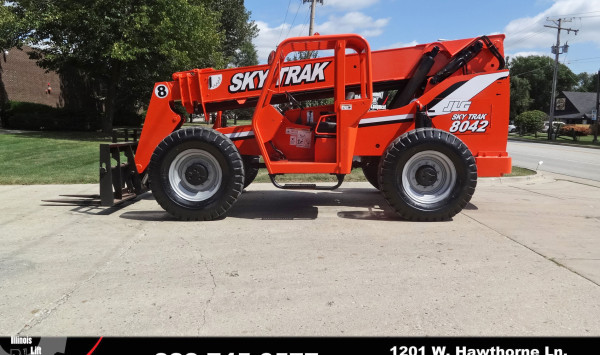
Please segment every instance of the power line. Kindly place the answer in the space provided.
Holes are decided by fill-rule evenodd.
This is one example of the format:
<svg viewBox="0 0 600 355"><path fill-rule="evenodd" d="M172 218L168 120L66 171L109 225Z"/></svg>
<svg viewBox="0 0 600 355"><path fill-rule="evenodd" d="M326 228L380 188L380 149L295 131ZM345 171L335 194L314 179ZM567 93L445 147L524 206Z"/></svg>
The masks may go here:
<svg viewBox="0 0 600 355"><path fill-rule="evenodd" d="M304 32L304 30L309 21L310 9L311 8L307 8L306 14L303 23L302 27L298 35L298 36L302 36L302 35Z"/></svg>
<svg viewBox="0 0 600 355"><path fill-rule="evenodd" d="M582 18L591 18L600 17L600 15L586 16L576 16L579 15L584 15L596 13L600 13L600 11L593 11L589 12L570 14L565 14L560 16L570 16L581 19ZM526 32L532 28L540 24L543 19L541 18L515 32L512 33L513 36L520 33L525 32Z"/></svg>
<svg viewBox="0 0 600 355"><path fill-rule="evenodd" d="M589 58L584 58L574 59L570 60L569 63L573 62L588 61L592 61L598 59L600 59L600 57L587 57Z"/></svg>
<svg viewBox="0 0 600 355"><path fill-rule="evenodd" d="M526 74L540 70L547 69L549 68L547 67L541 67L525 72L513 75L511 73L511 77L518 77L518 76Z"/></svg>
<svg viewBox="0 0 600 355"><path fill-rule="evenodd" d="M536 21L520 29L520 30L513 33L511 34L514 35L520 33L525 32L531 29L540 24L540 23L542 19L540 19Z"/></svg>
<svg viewBox="0 0 600 355"><path fill-rule="evenodd" d="M545 29L542 29L530 34L525 37L519 39L512 43L513 46L543 33L547 33ZM512 37L520 33L526 32L540 23L540 19L531 24L522 28L518 31L511 33ZM600 17L600 15L593 15L591 16L574 16L570 19L578 19L580 24L579 25L580 29L583 25L581 19L588 18L595 18ZM600 11L593 11L591 12L580 13L576 14L564 15L562 16L569 16L581 14L586 15L584 14L600 13ZM585 38L580 40L573 40L572 43L575 43L585 41ZM555 21L548 17L547 21ZM548 25L544 27L549 27Z"/></svg>
<svg viewBox="0 0 600 355"><path fill-rule="evenodd" d="M525 37L518 40L512 44L514 46L529 39L534 37L543 33L548 33L548 31L544 28L541 29Z"/></svg>
<svg viewBox="0 0 600 355"><path fill-rule="evenodd" d="M292 24L291 24L289 29L286 35L286 38L289 37L289 34L295 22L295 20L298 14L300 8L300 4L297 8L296 12L293 19Z"/></svg>
<svg viewBox="0 0 600 355"><path fill-rule="evenodd" d="M516 74L513 75L512 72L510 76L513 77L515 77L526 74L540 70L542 70L551 69L549 65L544 65L546 66L539 67L535 69L529 71Z"/></svg>
<svg viewBox="0 0 600 355"><path fill-rule="evenodd" d="M580 17L576 15L585 15L595 13L600 13L600 11L591 11L589 12L577 13L569 14L565 14L557 15L555 16L560 16L564 18L565 17ZM557 17L553 20L556 20L560 17ZM549 17L548 19L550 19Z"/></svg>
<svg viewBox="0 0 600 355"><path fill-rule="evenodd" d="M283 30L284 25L287 18L287 16L291 2L291 0L289 0L288 3L288 4L284 18L282 25L281 24L281 29L279 37L277 43L281 42L280 41Z"/></svg>

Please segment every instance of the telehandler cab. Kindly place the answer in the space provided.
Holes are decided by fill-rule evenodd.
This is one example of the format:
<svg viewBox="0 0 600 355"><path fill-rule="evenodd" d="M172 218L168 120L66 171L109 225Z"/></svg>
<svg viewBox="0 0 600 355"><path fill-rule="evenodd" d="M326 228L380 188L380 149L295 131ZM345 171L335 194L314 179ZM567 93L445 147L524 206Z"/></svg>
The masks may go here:
<svg viewBox="0 0 600 355"><path fill-rule="evenodd" d="M274 185L284 189L333 189L339 187L358 159L368 181L381 192L391 207L403 218L409 220L432 221L449 219L464 208L474 193L478 177L501 176L511 171L511 160L506 151L509 116L509 80L503 57L503 35L482 36L477 38L436 42L404 48L372 51L364 37L353 34L341 34L291 38L284 40L270 56L268 65L263 65L219 70L197 69L175 73L170 81L155 84L141 135L138 144L122 143L101 146L101 205L111 205L134 197L150 188L157 202L172 215L183 220L211 220L226 214L257 174L261 157ZM309 184L280 184L276 177L283 174L315 174L335 174L339 182L332 187ZM255 107L251 125L225 127L221 118L222 111ZM218 113L212 127L182 127L185 119L174 111L176 101L189 113L203 114L208 123L211 113ZM321 56L305 60L285 61L291 52L317 51ZM304 108L302 101L329 98L329 104ZM125 152L128 163L120 164L120 152ZM111 157L117 160L117 167L111 167ZM282 103L293 108L282 112Z"/></svg>

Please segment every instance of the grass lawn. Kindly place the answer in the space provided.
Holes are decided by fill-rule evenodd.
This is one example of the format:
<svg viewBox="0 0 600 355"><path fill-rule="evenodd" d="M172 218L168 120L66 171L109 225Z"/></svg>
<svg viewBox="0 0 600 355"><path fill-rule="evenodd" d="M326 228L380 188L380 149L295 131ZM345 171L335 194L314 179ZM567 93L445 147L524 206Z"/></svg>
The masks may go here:
<svg viewBox="0 0 600 355"><path fill-rule="evenodd" d="M288 174L277 177L277 182L284 183L291 183L295 182L300 183L316 183L318 186L320 182L326 183L323 185L333 185L329 183L337 182L337 178L335 175L323 174ZM361 168L356 168L351 171L351 174L346 175L343 182L367 181L363 173ZM254 181L255 182L271 182L270 178L266 169L260 169L258 174Z"/></svg>
<svg viewBox="0 0 600 355"><path fill-rule="evenodd" d="M0 184L4 185L13 184L66 184L99 183L99 143L110 143L110 138L100 133L82 132L45 132L30 132L14 134L0 134ZM295 182L328 183L337 181L336 177L328 174L291 174L278 177L277 181L284 183ZM366 181L361 169L357 168L344 178L346 182L357 181ZM513 173L507 176L521 176L535 174L531 170L513 167ZM261 169L254 182L271 182L266 169Z"/></svg>
<svg viewBox="0 0 600 355"><path fill-rule="evenodd" d="M105 143L110 142L110 138L97 133L79 132L30 132L15 134L0 134L0 184L58 184L99 183L99 143Z"/></svg>
<svg viewBox="0 0 600 355"><path fill-rule="evenodd" d="M536 173L536 171L524 168L514 166L513 165L511 174L504 175L504 177L511 177L526 176L535 175Z"/></svg>

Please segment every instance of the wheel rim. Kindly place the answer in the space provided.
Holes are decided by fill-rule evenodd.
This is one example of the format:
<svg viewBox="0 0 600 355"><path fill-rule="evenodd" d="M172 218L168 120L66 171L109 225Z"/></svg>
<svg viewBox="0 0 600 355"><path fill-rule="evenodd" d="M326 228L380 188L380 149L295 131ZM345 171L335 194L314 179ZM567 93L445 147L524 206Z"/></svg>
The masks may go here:
<svg viewBox="0 0 600 355"><path fill-rule="evenodd" d="M450 195L457 179L456 170L453 163L448 156L437 151L428 150L416 153L405 164L400 177L399 182L407 196L416 202L422 204L434 204L444 200Z"/></svg>
<svg viewBox="0 0 600 355"><path fill-rule="evenodd" d="M181 198L190 201L203 201L213 196L220 189L223 173L220 164L214 156L204 150L196 149L188 149L178 154L169 166L169 183L174 192Z"/></svg>

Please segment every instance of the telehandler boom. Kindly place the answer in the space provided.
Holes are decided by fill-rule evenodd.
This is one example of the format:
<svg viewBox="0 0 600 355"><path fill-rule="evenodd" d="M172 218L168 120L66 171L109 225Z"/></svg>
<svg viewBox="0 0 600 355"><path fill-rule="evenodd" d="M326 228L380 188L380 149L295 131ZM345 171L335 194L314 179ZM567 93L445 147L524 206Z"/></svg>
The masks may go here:
<svg viewBox="0 0 600 355"><path fill-rule="evenodd" d="M224 215L256 176L262 160L275 186L286 189L337 189L358 159L368 181L381 192L392 208L404 219L429 221L449 219L464 208L474 193L478 177L501 176L511 171L511 160L506 151L509 114L509 80L503 57L503 34L475 38L428 43L405 48L372 51L364 38L353 33L290 38L283 41L271 54L267 65L218 70L196 69L173 74L172 80L155 84L138 146L124 143L101 146L101 196L103 205L111 205L133 197L149 188L160 205L171 214L182 220L211 220ZM333 186L323 186L312 184L279 184L277 175L292 174L335 174L339 182ZM254 107L251 125L225 127L222 113L230 110ZM175 104L181 104L188 113L203 114L208 123L211 115L216 115L213 126L182 127L186 119L175 111ZM285 61L294 52L318 53L305 60ZM118 159L123 150L129 161L111 168L111 157ZM306 106L318 99L326 104Z"/></svg>

